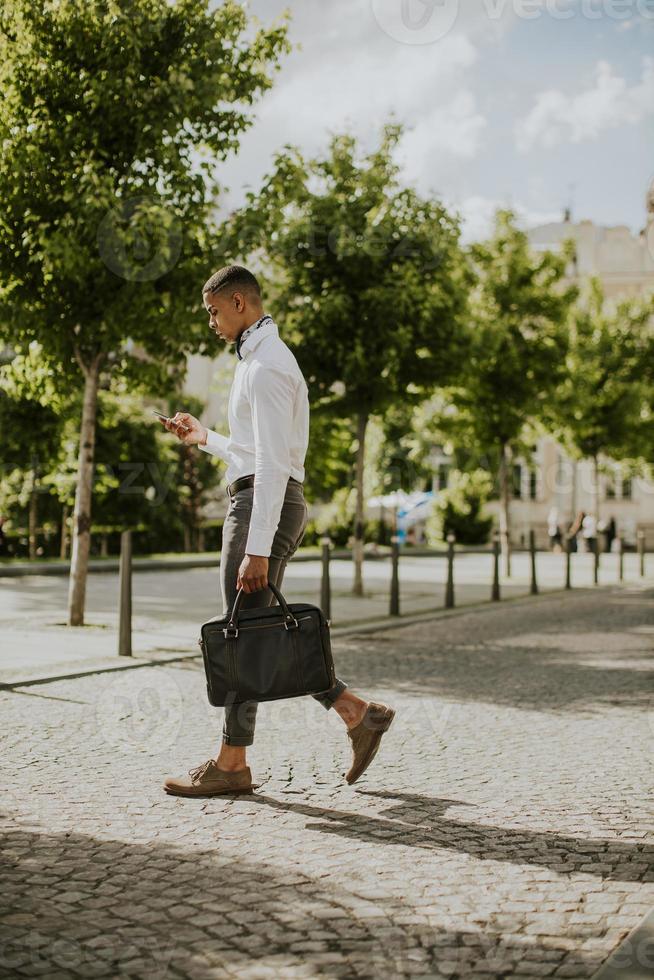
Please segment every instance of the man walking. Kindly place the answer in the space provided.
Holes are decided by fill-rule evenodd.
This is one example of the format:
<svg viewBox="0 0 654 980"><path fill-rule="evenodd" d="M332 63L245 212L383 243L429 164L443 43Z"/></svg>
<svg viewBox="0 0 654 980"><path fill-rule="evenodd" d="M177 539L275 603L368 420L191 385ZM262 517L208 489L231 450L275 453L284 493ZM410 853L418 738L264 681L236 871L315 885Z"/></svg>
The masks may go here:
<svg viewBox="0 0 654 980"><path fill-rule="evenodd" d="M189 413L178 413L163 424L186 445L194 445L227 461L227 489L230 501L224 524L220 568L223 616L231 610L239 588L245 593L242 608L271 606L274 596L267 583L271 581L280 589L286 565L299 546L307 523L307 508L303 493L304 463L309 438L309 408L307 386L294 355L280 337L275 320L264 312L259 284L255 276L243 267L232 265L217 271L203 287L203 301L209 316L209 328L228 343L234 343L238 360L228 402L229 438L211 431ZM164 785L165 792L188 796L203 796L252 791L254 786L245 751L253 742L258 703L249 701L225 707L222 743L218 756L188 771L188 776L166 778ZM332 706L346 724L353 758L346 779L351 785L361 776L376 754L382 735L392 723L395 711L386 705L367 701L350 692L340 679L332 688L314 697L329 710Z"/></svg>

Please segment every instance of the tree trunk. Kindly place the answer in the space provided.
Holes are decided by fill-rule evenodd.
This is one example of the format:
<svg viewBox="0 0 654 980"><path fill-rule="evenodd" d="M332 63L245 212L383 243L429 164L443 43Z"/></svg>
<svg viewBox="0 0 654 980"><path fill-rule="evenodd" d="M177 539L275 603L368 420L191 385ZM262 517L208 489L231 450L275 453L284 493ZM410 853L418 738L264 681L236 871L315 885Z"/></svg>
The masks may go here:
<svg viewBox="0 0 654 980"><path fill-rule="evenodd" d="M510 531L510 491L509 468L509 453L507 444L502 444L499 471L500 493L499 529L500 533L501 550L503 558L506 578L511 576L511 554Z"/></svg>
<svg viewBox="0 0 654 980"><path fill-rule="evenodd" d="M67 526L69 514L69 508L67 504L64 504L62 508L61 533L60 552L60 558L64 560L68 557L68 528Z"/></svg>
<svg viewBox="0 0 654 980"><path fill-rule="evenodd" d="M363 580L362 576L364 536L363 531L364 509L364 488L363 484L364 474L365 440L368 418L368 414L359 414L357 418L357 437L358 443L356 461L356 501L353 552L354 573L353 586L353 595L363 596Z"/></svg>
<svg viewBox="0 0 654 980"><path fill-rule="evenodd" d="M28 522L28 553L30 560L35 560L37 556L38 499L38 480L36 471L32 470L32 483L30 492Z"/></svg>
<svg viewBox="0 0 654 980"><path fill-rule="evenodd" d="M85 379L78 463L78 472L73 519L72 550L68 602L68 625L79 626L84 624L85 601L91 533L91 514L92 488L98 387L101 359L101 355L97 355L90 364L81 365Z"/></svg>

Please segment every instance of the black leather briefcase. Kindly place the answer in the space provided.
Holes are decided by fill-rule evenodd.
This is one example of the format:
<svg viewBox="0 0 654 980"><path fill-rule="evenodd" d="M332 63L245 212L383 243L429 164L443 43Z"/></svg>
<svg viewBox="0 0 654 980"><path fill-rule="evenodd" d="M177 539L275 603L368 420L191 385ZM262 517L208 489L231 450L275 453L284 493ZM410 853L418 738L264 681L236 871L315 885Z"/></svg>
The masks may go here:
<svg viewBox="0 0 654 980"><path fill-rule="evenodd" d="M336 680L331 648L329 624L319 607L306 603L288 603L273 583L268 584L280 605L240 610L244 592L240 588L229 616L213 618L202 625L199 643L203 653L209 703L216 707L250 700L268 701L324 692L333 686Z"/></svg>

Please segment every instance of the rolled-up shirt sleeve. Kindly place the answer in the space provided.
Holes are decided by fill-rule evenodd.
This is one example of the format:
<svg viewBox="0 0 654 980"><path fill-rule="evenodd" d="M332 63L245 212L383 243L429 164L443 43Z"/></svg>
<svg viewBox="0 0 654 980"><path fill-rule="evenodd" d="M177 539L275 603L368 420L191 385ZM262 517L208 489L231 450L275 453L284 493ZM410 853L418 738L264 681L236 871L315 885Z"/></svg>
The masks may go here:
<svg viewBox="0 0 654 980"><path fill-rule="evenodd" d="M248 536L245 550L247 554L269 557L273 541L279 522L287 484L291 471L291 443L296 383L290 375L278 367L260 364L250 374L250 400L255 443L255 478L252 509Z"/></svg>
<svg viewBox="0 0 654 980"><path fill-rule="evenodd" d="M217 456L229 463L229 455L228 448L230 439L208 428L207 433L207 441L205 445L198 444L198 448L206 452L211 455Z"/></svg>

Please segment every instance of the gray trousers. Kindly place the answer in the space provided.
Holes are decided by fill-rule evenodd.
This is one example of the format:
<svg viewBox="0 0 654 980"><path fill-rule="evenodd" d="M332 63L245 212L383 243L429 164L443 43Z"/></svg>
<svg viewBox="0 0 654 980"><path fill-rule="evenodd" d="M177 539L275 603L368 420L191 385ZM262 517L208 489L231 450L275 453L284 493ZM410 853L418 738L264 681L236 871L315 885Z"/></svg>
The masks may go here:
<svg viewBox="0 0 654 980"><path fill-rule="evenodd" d="M220 570L223 616L230 612L237 595L237 572L244 557L253 501L254 487L246 487L235 492L231 498L223 528ZM268 577L280 590L286 565L299 546L305 531L308 515L302 484L290 479L287 486L278 528L273 541L269 561ZM248 701L224 707L223 742L230 745L247 746L253 744L258 702ZM270 588L266 588L243 596L241 609L271 606L275 600ZM338 679L331 689L314 696L328 710L347 686Z"/></svg>

